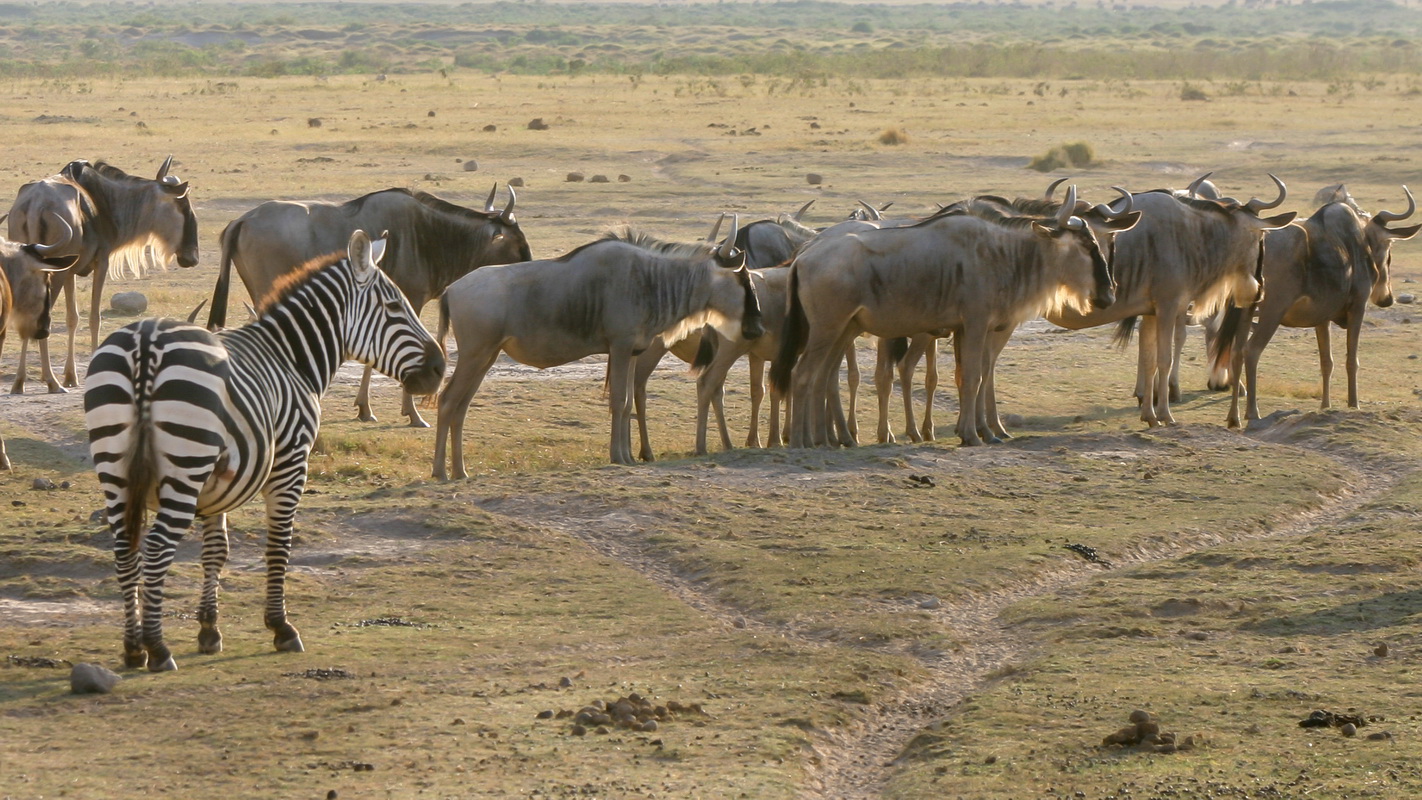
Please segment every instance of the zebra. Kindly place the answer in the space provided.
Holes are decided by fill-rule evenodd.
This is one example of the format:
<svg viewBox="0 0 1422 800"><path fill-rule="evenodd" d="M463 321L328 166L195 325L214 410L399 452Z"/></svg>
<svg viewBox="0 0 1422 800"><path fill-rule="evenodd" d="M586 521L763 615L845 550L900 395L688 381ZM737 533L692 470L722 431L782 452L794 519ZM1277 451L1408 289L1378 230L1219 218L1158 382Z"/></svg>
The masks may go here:
<svg viewBox="0 0 1422 800"><path fill-rule="evenodd" d="M267 588L265 618L277 651L304 652L299 633L286 619L284 584L291 549L294 515L308 475L308 459L319 427L321 397L344 359L355 359L396 378L414 395L433 393L444 376L445 355L399 289L377 266L386 244L357 229L350 238L345 259L339 252L311 261L276 288L253 323L215 334L195 325L163 319L136 322L110 335L93 355L85 383L84 403L91 453L106 502L105 519L114 536L115 564L124 602L124 666L161 672L177 666L163 639L161 620L164 582L179 540L196 520L202 536L203 587L199 607L199 653L221 652L217 599L219 575L229 553L225 514L262 492L267 506ZM156 509L151 528L144 519L149 507Z"/></svg>

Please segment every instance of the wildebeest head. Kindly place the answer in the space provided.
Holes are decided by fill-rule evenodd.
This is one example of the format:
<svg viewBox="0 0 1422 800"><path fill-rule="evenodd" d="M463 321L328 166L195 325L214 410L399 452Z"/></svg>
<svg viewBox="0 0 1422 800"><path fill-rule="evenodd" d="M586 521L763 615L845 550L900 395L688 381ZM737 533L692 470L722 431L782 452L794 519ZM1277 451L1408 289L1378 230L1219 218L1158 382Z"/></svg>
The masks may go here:
<svg viewBox="0 0 1422 800"><path fill-rule="evenodd" d="M1391 246L1394 241L1410 239L1422 229L1422 224L1395 228L1386 227L1388 223L1408 219L1416 210L1415 200L1409 189L1403 186L1408 202L1408 208L1402 213L1379 210L1365 225L1365 242L1371 261L1372 277L1371 302L1382 308L1388 308L1394 301L1390 284Z"/></svg>
<svg viewBox="0 0 1422 800"><path fill-rule="evenodd" d="M445 362L443 351L423 324L406 297L390 278L376 266L385 253L385 239L371 240L364 231L358 229L352 233L348 246L348 258L356 283L356 293L347 315L345 337L349 357L362 362L399 381L406 390L415 395L431 394L437 390L443 377Z"/></svg>
<svg viewBox="0 0 1422 800"><path fill-rule="evenodd" d="M513 186L508 186L509 200L503 211L497 211L494 205L497 189L497 181L492 188L485 205L484 212L491 222L497 229L489 238L487 247L481 259L483 263L502 264L523 262L532 260L531 250L514 214L516 196Z"/></svg>
<svg viewBox="0 0 1422 800"><path fill-rule="evenodd" d="M1264 244L1263 234L1267 231L1286 226L1296 218L1298 212L1287 212L1270 217L1261 217L1259 212L1276 208L1287 198L1287 186L1277 176L1269 174L1279 193L1272 202L1255 197L1244 203L1230 197L1209 200L1197 197L1177 198L1197 208L1211 208L1230 217L1231 225L1221 231L1221 247L1217 248L1219 255L1227 258L1252 259L1248 262L1229 265L1229 274L1235 278L1228 292L1235 306L1246 307L1263 300L1265 289L1263 282Z"/></svg>
<svg viewBox="0 0 1422 800"><path fill-rule="evenodd" d="M173 253L180 267L188 268L197 265L199 258L197 223L189 196L190 184L169 173L174 156L169 155L158 170L155 180L170 208L164 210L162 202L155 204L155 238L167 246L168 251ZM176 218L181 228L174 224Z"/></svg>
<svg viewBox="0 0 1422 800"><path fill-rule="evenodd" d="M1091 307L1104 310L1115 302L1115 285L1107 253L1113 252L1115 235L1134 226L1141 216L1140 212L1133 211L1131 194L1123 189L1117 189L1123 196L1122 207L1117 209L1105 204L1089 207L1078 203L1076 186L1072 185L1057 212L1054 225L1038 223L1033 227L1042 235L1062 238L1071 237L1086 256L1092 260L1091 285L1077 287L1077 295L1088 297ZM1048 196L1056 188L1054 183L1048 190Z"/></svg>
<svg viewBox="0 0 1422 800"><path fill-rule="evenodd" d="M197 222L189 197L189 184L170 173L173 157L169 155L152 181L131 175L102 161L91 164L83 161L70 162L63 173L80 186L93 198L112 240L103 243L112 253L125 253L133 260L138 259L145 248L152 246L162 264L171 255L181 267L193 267L199 262L199 251Z"/></svg>
<svg viewBox="0 0 1422 800"><path fill-rule="evenodd" d="M741 322L741 336L747 340L759 338L764 332L762 314L757 294L746 263L746 253L743 249L736 247L735 243L739 230L738 214L732 214L730 231L727 236L713 252L712 256L718 267L731 272L741 292L739 314Z"/></svg>
<svg viewBox="0 0 1422 800"><path fill-rule="evenodd" d="M60 255L59 251L68 247L73 231L59 215L52 215L63 232L59 240L50 244L17 244L0 239L0 271L8 280L9 294L17 332L24 338L39 340L46 339L50 332L53 292L51 274L71 268L79 257L73 254Z"/></svg>

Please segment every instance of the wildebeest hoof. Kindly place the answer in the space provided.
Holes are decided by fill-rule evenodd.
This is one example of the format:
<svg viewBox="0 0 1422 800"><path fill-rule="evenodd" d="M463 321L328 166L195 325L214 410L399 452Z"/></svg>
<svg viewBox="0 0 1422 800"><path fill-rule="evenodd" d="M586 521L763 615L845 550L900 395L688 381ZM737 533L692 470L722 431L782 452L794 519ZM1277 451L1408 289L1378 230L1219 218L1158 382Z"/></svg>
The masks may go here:
<svg viewBox="0 0 1422 800"><path fill-rule="evenodd" d="M374 422L378 421L376 417L372 412L366 411L358 414L357 420L363 422Z"/></svg>
<svg viewBox="0 0 1422 800"><path fill-rule="evenodd" d="M68 393L69 390L58 384L51 384L48 388L48 393L53 394L63 394Z"/></svg>
<svg viewBox="0 0 1422 800"><path fill-rule="evenodd" d="M413 428L427 428L431 427L428 422L421 418L411 418L408 424L408 427Z"/></svg>

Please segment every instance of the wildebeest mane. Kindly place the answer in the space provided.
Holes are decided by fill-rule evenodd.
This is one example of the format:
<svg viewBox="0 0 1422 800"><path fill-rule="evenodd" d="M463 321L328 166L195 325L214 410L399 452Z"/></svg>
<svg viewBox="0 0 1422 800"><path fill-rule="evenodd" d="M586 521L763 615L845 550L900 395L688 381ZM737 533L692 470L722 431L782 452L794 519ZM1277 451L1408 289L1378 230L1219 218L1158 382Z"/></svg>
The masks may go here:
<svg viewBox="0 0 1422 800"><path fill-rule="evenodd" d="M312 279L315 274L345 257L345 251L336 251L311 259L299 267L284 274L275 281L271 289L257 304L258 314L263 314L289 297Z"/></svg>
<svg viewBox="0 0 1422 800"><path fill-rule="evenodd" d="M715 244L706 242L669 242L628 226L616 226L602 235L599 241L621 241L652 253L677 258L707 258L714 252Z"/></svg>
<svg viewBox="0 0 1422 800"><path fill-rule="evenodd" d="M135 195L125 193L129 189L145 193L154 180L127 173L101 159L93 162L78 160L65 166L63 173L82 188L99 207L92 219L85 220L85 224L102 226L103 237L113 248L109 253L109 274L119 278L125 271L140 277L146 248L151 247L158 266L163 267L176 255L164 241L157 237L136 234L146 226L145 216L150 212L150 199L134 202ZM189 201L183 198L184 219L181 247L197 247L197 222Z"/></svg>

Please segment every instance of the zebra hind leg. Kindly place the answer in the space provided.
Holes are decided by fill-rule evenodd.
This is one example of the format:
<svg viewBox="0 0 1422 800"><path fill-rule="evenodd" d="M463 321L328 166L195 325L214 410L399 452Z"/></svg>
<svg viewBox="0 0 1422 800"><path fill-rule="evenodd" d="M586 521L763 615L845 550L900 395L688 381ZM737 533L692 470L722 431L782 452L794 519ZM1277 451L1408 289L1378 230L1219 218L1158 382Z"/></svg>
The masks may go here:
<svg viewBox="0 0 1422 800"><path fill-rule="evenodd" d="M198 639L200 654L216 654L222 651L222 636L218 628L218 600L220 572L225 565L230 549L225 513L201 518L203 542L201 558L204 574L204 583L198 613L200 628Z"/></svg>
<svg viewBox="0 0 1422 800"><path fill-rule="evenodd" d="M123 641L125 669L141 669L147 665L148 655L143 645L139 596L140 561L138 551L130 547L121 525L114 527L115 533L114 546L116 571L122 595L125 621Z"/></svg>

